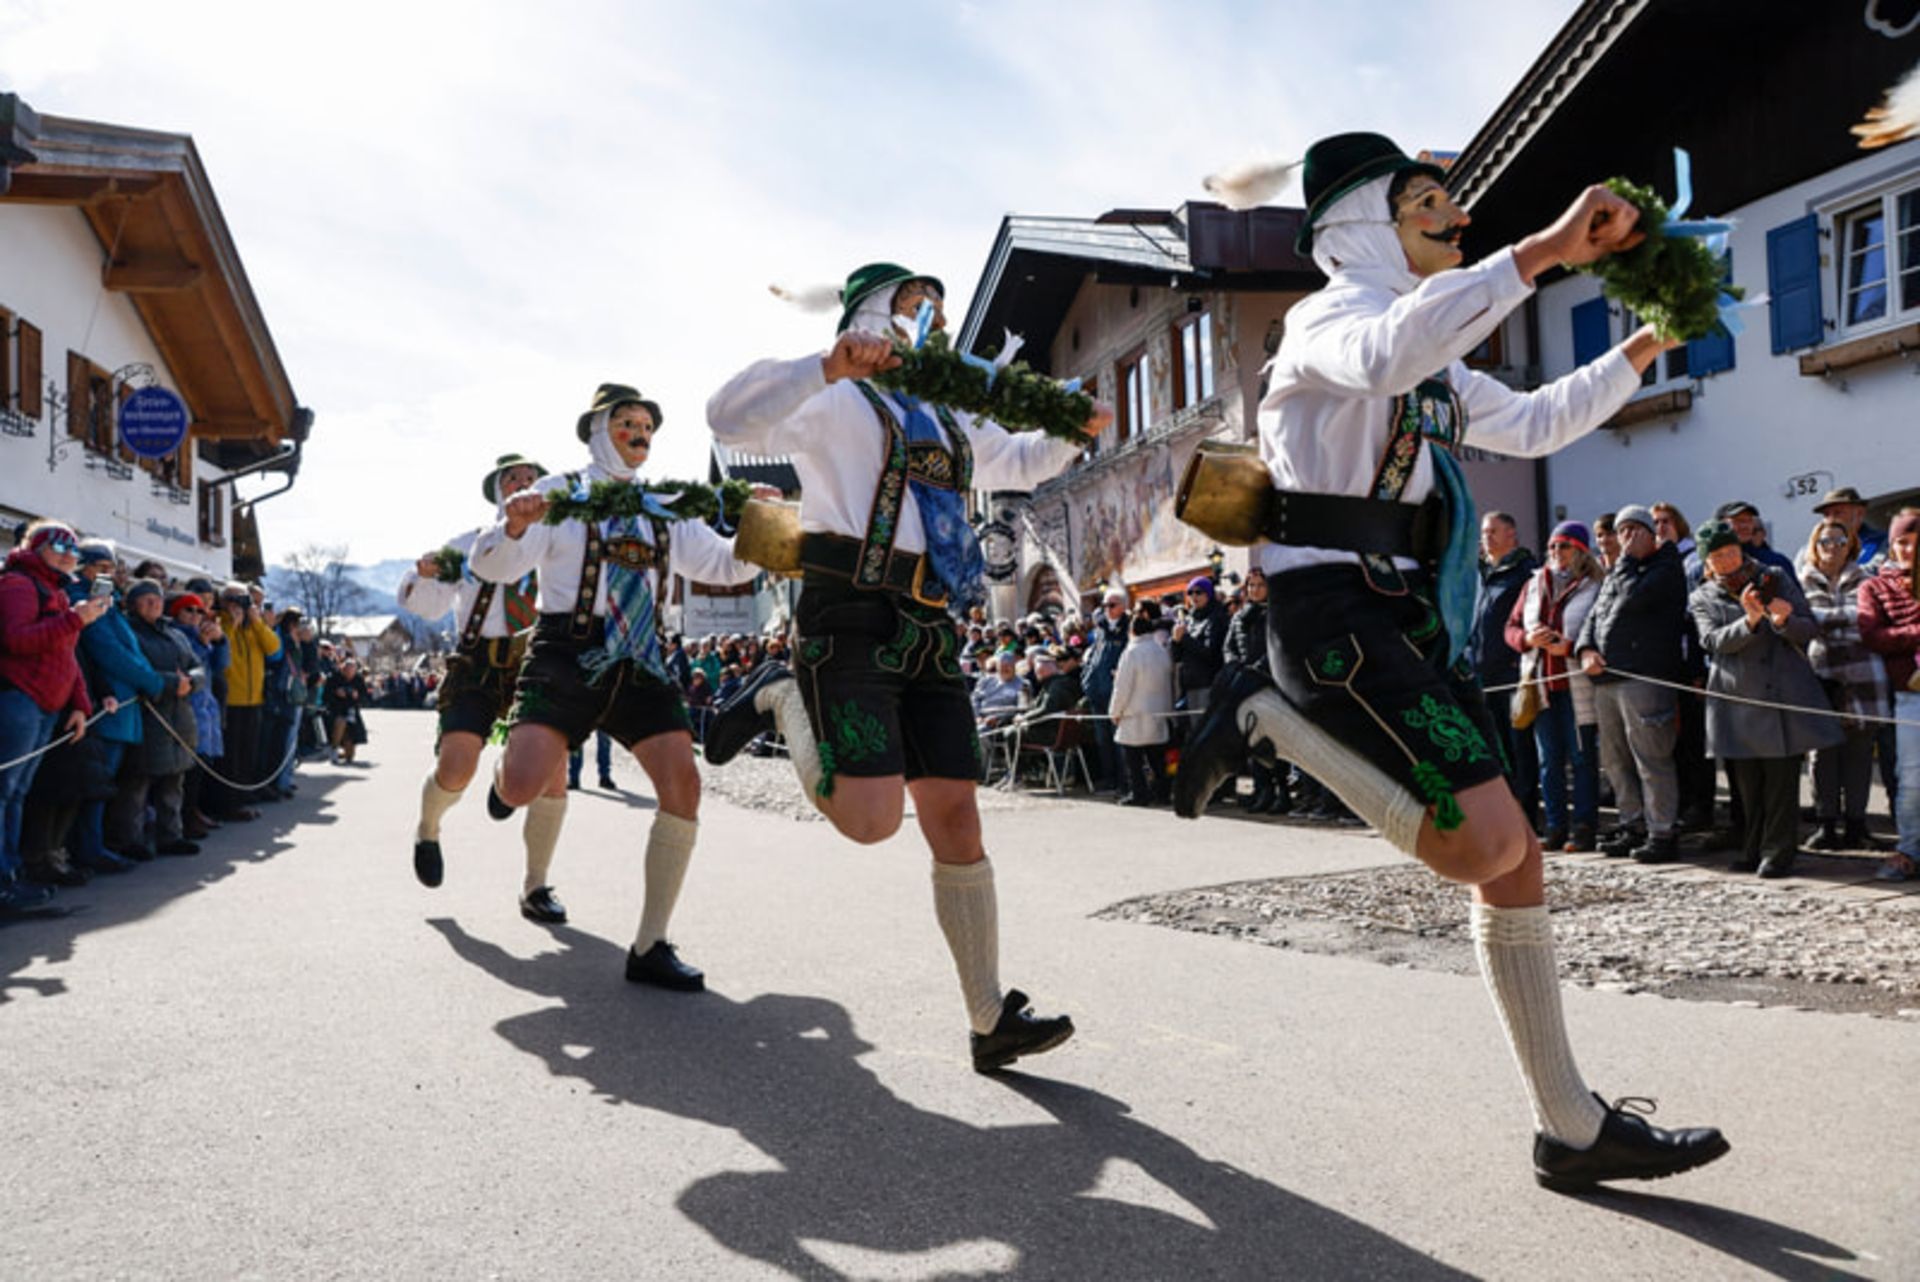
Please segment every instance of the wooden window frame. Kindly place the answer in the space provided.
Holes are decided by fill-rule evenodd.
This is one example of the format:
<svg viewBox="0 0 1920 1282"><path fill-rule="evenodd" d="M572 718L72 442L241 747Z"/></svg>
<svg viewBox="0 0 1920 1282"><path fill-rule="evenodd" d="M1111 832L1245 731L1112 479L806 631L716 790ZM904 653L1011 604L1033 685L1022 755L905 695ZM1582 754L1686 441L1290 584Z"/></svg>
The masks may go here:
<svg viewBox="0 0 1920 1282"><path fill-rule="evenodd" d="M15 328L15 336L17 341L19 380L17 391L18 406L23 417L38 420L44 412L44 346L42 330L21 318Z"/></svg>
<svg viewBox="0 0 1920 1282"><path fill-rule="evenodd" d="M1217 340L1210 306L1188 312L1176 318L1171 327L1173 412L1177 413L1210 399L1217 392L1217 382L1213 375L1212 348ZM1205 352L1199 351L1196 337L1196 367L1201 373L1202 388L1197 391L1186 386L1185 342L1189 331L1198 331L1203 322L1207 325L1208 335Z"/></svg>
<svg viewBox="0 0 1920 1282"><path fill-rule="evenodd" d="M1117 422L1119 429L1116 443L1124 445L1136 436L1144 434L1152 426L1151 373L1148 348L1143 344L1123 356L1116 362ZM1146 423L1136 422L1129 385L1131 375L1134 370L1139 370L1139 386L1141 406Z"/></svg>
<svg viewBox="0 0 1920 1282"><path fill-rule="evenodd" d="M1909 180L1887 189L1874 196L1836 211L1833 216L1832 254L1834 263L1837 334L1842 339L1908 324L1920 318L1920 305L1901 306L1903 279L1920 270L1920 252L1909 262L1901 255L1909 237L1920 235L1920 222L1903 230L1898 221L1902 199L1911 198L1920 204L1920 185ZM1850 319L1849 294L1850 267L1857 256L1850 246L1851 231L1862 218L1877 213L1882 221L1880 285L1884 292L1886 305L1880 316L1854 321Z"/></svg>
<svg viewBox="0 0 1920 1282"><path fill-rule="evenodd" d="M14 408L16 383L15 370L15 349L14 326L17 320L15 313L0 306L0 410Z"/></svg>
<svg viewBox="0 0 1920 1282"><path fill-rule="evenodd" d="M225 546L225 515L222 490L213 483L202 481L197 484L199 533L201 542L210 546Z"/></svg>

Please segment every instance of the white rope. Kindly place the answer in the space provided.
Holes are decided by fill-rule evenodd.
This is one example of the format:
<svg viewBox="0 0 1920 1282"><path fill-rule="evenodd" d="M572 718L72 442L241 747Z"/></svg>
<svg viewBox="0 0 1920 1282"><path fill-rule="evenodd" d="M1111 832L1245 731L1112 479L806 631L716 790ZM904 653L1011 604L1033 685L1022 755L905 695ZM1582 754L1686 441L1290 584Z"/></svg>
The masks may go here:
<svg viewBox="0 0 1920 1282"><path fill-rule="evenodd" d="M228 787L241 792L254 791L277 779L298 752L299 744L297 733L281 762L260 781L252 784L239 784L221 774L204 758L197 751L196 746L187 742L173 728L166 717L151 705L146 699L142 698L141 703L154 713L156 721L183 747L208 776Z"/></svg>
<svg viewBox="0 0 1920 1282"><path fill-rule="evenodd" d="M1622 669L1609 667L1603 670L1606 674L1715 699L1778 711L1804 715L1842 719L1856 722L1920 728L1920 722L1882 715L1778 703L1654 678ZM1507 693L1521 688L1527 682L1517 682L1513 684L1482 688L1485 695ZM1539 679L1542 688L1557 682L1560 678Z"/></svg>
<svg viewBox="0 0 1920 1282"><path fill-rule="evenodd" d="M74 738L76 732L69 731L45 745L14 760L0 765L0 772L8 771L51 751ZM82 727L83 731L105 716L111 715L111 711L103 707L85 720Z"/></svg>

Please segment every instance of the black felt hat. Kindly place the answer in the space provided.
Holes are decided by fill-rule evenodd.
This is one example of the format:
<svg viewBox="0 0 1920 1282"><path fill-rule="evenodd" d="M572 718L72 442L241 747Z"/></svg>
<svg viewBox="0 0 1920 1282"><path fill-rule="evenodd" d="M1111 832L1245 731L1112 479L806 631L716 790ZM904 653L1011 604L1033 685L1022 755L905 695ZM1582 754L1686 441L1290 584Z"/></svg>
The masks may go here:
<svg viewBox="0 0 1920 1282"><path fill-rule="evenodd" d="M623 404L638 404L648 409L652 415L656 429L663 424L663 415L657 403L644 397L640 392L631 386L612 383L603 383L597 388L591 406L577 421L576 435L583 444L590 440L591 422L594 415L604 410L609 411Z"/></svg>
<svg viewBox="0 0 1920 1282"><path fill-rule="evenodd" d="M536 461L517 453L509 453L498 458L494 466L483 480L483 495L490 504L498 504L498 481L502 473L515 467L532 467L541 478L548 474L546 469Z"/></svg>
<svg viewBox="0 0 1920 1282"><path fill-rule="evenodd" d="M1406 171L1422 172L1444 184L1446 173L1440 166L1409 157L1385 136L1373 133L1347 133L1320 140L1308 148L1303 165L1303 190L1309 206L1294 247L1303 256L1311 254L1315 222L1335 203L1363 185L1383 176Z"/></svg>

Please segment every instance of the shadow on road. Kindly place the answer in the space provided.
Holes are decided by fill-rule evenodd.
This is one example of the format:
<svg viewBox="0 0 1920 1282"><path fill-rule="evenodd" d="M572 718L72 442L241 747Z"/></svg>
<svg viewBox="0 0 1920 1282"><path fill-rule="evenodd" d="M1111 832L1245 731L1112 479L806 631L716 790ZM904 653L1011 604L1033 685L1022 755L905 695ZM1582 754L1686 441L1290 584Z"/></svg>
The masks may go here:
<svg viewBox="0 0 1920 1282"><path fill-rule="evenodd" d="M781 1165L781 1171L723 1172L699 1180L678 1195L678 1208L730 1251L808 1280L845 1277L829 1261L834 1246L901 1256L989 1242L1013 1253L1018 1276L1121 1278L1327 1276L1453 1278L1466 1276L1357 1221L1193 1151L1180 1141L1132 1118L1125 1103L1083 1088L1012 1074L1005 1083L1054 1117L1047 1123L985 1129L916 1107L890 1093L858 1060L873 1047L859 1038L844 1007L824 999L771 993L740 1003L714 992L692 997L633 988L621 981L622 947L565 927L552 932L561 949L524 960L441 918L431 922L460 957L512 987L561 1003L496 1025L501 1036L560 1076L582 1080L602 1097L731 1129ZM1209 1222L1100 1195L1095 1189L1114 1160L1132 1163Z"/></svg>
<svg viewBox="0 0 1920 1282"><path fill-rule="evenodd" d="M1584 1196L1581 1200L1668 1230L1744 1262L1759 1273L1791 1281L1865 1278L1839 1268L1833 1261L1857 1261L1855 1252L1800 1230L1765 1219L1696 1202L1618 1189L1605 1189Z"/></svg>
<svg viewBox="0 0 1920 1282"><path fill-rule="evenodd" d="M56 902L64 915L8 922L0 928L0 1008L10 1001L15 990L50 997L66 992L65 981L57 976L28 978L19 973L40 960L55 965L72 961L77 940L86 933L140 920L180 897L219 883L241 866L267 860L292 846L292 832L301 827L335 823L329 796L339 784L355 781L353 775L300 774L300 789L291 800L259 805L260 817L249 822L225 824L202 841L199 856L155 859L123 874L97 877L84 887L60 890Z"/></svg>

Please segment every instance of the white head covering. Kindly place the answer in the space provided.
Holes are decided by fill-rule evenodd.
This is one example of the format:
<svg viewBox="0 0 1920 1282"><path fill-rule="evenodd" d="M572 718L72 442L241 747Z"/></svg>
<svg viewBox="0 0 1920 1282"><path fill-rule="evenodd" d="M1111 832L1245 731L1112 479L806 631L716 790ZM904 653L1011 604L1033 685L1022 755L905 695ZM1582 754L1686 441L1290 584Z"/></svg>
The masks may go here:
<svg viewBox="0 0 1920 1282"><path fill-rule="evenodd" d="M900 286L894 285L873 291L860 302L847 328L889 338L896 337L892 307L894 296Z"/></svg>
<svg viewBox="0 0 1920 1282"><path fill-rule="evenodd" d="M1405 249L1396 232L1388 193L1396 175L1386 175L1366 183L1334 203L1314 222L1313 260L1331 280L1342 270L1363 269L1374 275L1385 274L1390 287L1397 292L1408 292L1417 286L1420 280L1407 264Z"/></svg>
<svg viewBox="0 0 1920 1282"><path fill-rule="evenodd" d="M591 420L589 432L589 450L594 463L604 472L620 480L631 480L635 473L635 468L624 461L608 434L612 407L595 412Z"/></svg>

